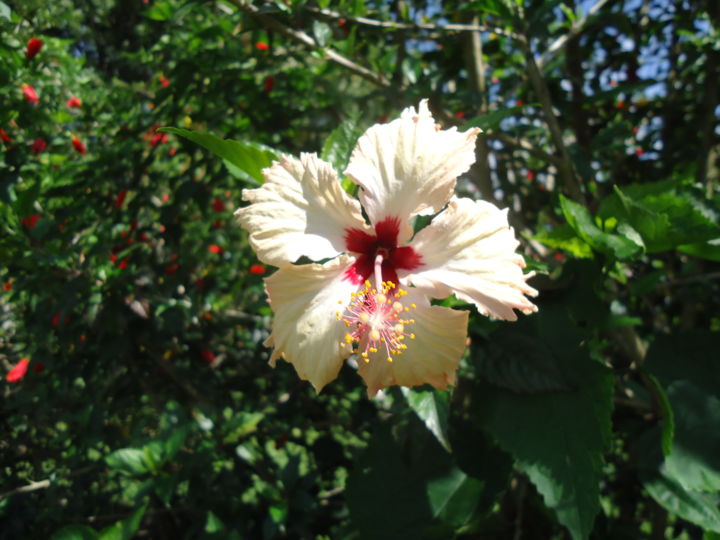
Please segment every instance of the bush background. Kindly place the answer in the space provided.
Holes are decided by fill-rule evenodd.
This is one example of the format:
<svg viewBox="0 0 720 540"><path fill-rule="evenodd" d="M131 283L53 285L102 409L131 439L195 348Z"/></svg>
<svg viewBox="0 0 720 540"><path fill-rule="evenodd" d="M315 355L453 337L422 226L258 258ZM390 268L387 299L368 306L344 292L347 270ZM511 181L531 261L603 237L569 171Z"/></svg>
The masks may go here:
<svg viewBox="0 0 720 540"><path fill-rule="evenodd" d="M6 374L25 357L30 367L22 381L0 383L0 538L705 538L720 535L720 337L720 228L718 224L719 11L717 2L655 0L379 2L274 2L151 0L0 1L0 267L0 368ZM540 294L539 313L515 323L497 323L472 314L470 345L453 392L396 388L371 401L349 365L319 396L284 363L271 370L263 345L271 318L261 279L273 271L258 262L231 214L241 203L241 190L262 181L261 169L280 153L318 152L341 172L355 141L367 126L388 120L426 96L443 126L482 127L477 164L458 184L458 192L507 207ZM210 134L241 142L217 156L187 138L219 150ZM44 42L37 56L26 59L26 43L34 36ZM22 85L32 85L40 101L28 102ZM193 131L163 134L161 125Z"/></svg>

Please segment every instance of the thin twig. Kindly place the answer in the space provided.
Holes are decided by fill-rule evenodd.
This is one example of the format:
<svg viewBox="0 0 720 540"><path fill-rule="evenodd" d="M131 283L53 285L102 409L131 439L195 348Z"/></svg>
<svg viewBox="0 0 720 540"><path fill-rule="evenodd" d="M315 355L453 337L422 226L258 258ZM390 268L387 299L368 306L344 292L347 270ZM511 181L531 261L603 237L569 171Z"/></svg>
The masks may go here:
<svg viewBox="0 0 720 540"><path fill-rule="evenodd" d="M549 129L551 138L560 158L558 165L559 176L566 192L574 201L585 204L584 196L572 161L565 145L560 125L554 113L549 90L532 53L527 36L517 41L525 56L528 77L542 106L544 117Z"/></svg>
<svg viewBox="0 0 720 540"><path fill-rule="evenodd" d="M602 7L611 0L600 0L589 9L587 15L573 24L568 33L561 36L548 46L545 52L537 62L538 68L541 70L553 59L557 52L569 42L573 38L582 33L585 29L586 24L589 18L599 11Z"/></svg>
<svg viewBox="0 0 720 540"><path fill-rule="evenodd" d="M239 0L227 0L232 4L238 8L251 16L268 28L272 29L308 47L322 51L325 57L330 61L345 68L363 78L375 84L385 87L390 87L391 83L387 78L364 67L328 47L321 47L313 38L303 31L290 28L272 17L260 11L260 9L250 3Z"/></svg>
<svg viewBox="0 0 720 540"><path fill-rule="evenodd" d="M0 500L16 495L35 491L48 488L52 485L53 481L49 479L39 481L35 481L28 484L0 494ZM67 476L76 476L90 471L98 467L95 463L78 469L69 473Z"/></svg>
<svg viewBox="0 0 720 540"><path fill-rule="evenodd" d="M393 21L384 21L363 17L342 14L338 12L327 9L316 8L304 5L304 9L324 16L336 20L342 19L359 24L381 28L396 30L432 31L437 32L471 32L486 31L516 39L519 37L518 34L499 27L482 24L464 24L450 23L441 25L428 23L401 23Z"/></svg>

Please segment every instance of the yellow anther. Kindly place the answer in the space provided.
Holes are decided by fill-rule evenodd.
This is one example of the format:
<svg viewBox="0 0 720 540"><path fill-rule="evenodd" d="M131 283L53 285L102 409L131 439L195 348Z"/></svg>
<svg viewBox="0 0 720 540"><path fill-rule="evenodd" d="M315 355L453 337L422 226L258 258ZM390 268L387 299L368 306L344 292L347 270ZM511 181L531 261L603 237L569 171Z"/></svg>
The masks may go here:
<svg viewBox="0 0 720 540"><path fill-rule="evenodd" d="M393 359L389 356L388 355L387 360L388 362L392 363Z"/></svg>
<svg viewBox="0 0 720 540"><path fill-rule="evenodd" d="M363 358L367 358L368 357L368 353L367 352L363 352L362 354L361 352L361 355Z"/></svg>
<svg viewBox="0 0 720 540"><path fill-rule="evenodd" d="M338 300L337 303L341 305L342 304L342 300Z"/></svg>
<svg viewBox="0 0 720 540"><path fill-rule="evenodd" d="M399 334L402 334L404 330L404 325L400 323L398 324L396 324L394 328L395 332ZM401 335L400 337L402 337Z"/></svg>
<svg viewBox="0 0 720 540"><path fill-rule="evenodd" d="M416 304L412 303L414 304L411 304L411 306L414 310L415 309L417 308Z"/></svg>
<svg viewBox="0 0 720 540"><path fill-rule="evenodd" d="M411 340L414 340L415 338L415 334L413 333L412 332L409 336Z"/></svg>
<svg viewBox="0 0 720 540"><path fill-rule="evenodd" d="M345 343L352 343L354 340L352 336L348 333L349 334L346 334L344 339L345 341Z"/></svg>
<svg viewBox="0 0 720 540"><path fill-rule="evenodd" d="M376 297L376 302L379 304L385 303L387 301L387 297L383 294L378 294ZM375 294L375 291L373 291L373 294Z"/></svg>
<svg viewBox="0 0 720 540"><path fill-rule="evenodd" d="M404 311L407 312L409 311L409 308L408 307L404 307Z"/></svg>

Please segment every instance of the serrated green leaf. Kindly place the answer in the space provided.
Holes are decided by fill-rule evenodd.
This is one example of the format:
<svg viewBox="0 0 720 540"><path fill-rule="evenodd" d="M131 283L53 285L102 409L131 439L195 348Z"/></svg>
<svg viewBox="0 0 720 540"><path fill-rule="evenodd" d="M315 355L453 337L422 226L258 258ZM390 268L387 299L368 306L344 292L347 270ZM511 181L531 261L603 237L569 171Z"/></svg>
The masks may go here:
<svg viewBox="0 0 720 540"><path fill-rule="evenodd" d="M676 481L688 490L720 493L720 399L713 395L709 395L688 381L680 380L671 384L668 389L668 397L675 415L676 434L672 452L665 459L665 475Z"/></svg>
<svg viewBox="0 0 720 540"><path fill-rule="evenodd" d="M578 258L592 258L593 254L590 245L579 237L570 225L564 224L549 231L540 231L531 238L551 247L563 250Z"/></svg>
<svg viewBox="0 0 720 540"><path fill-rule="evenodd" d="M720 533L720 511L718 510L719 498L715 495L686 490L677 482L661 474L644 481L643 485L654 500L668 511L705 529Z"/></svg>
<svg viewBox="0 0 720 540"><path fill-rule="evenodd" d="M109 467L122 473L129 475L140 475L148 472L148 469L143 450L135 448L124 448L115 451L106 456L105 460Z"/></svg>
<svg viewBox="0 0 720 540"><path fill-rule="evenodd" d="M594 249L622 260L629 258L641 252L643 246L632 240L622 236L605 232L598 227L589 211L582 205L560 195L560 202L563 213L568 223L578 235Z"/></svg>
<svg viewBox="0 0 720 540"><path fill-rule="evenodd" d="M587 538L592 530L594 519L600 508L599 494L604 452L608 449L611 435L611 421L613 385L613 376L604 366L592 361L586 351L580 348L581 337L566 314L564 305L543 305L534 319L522 324L547 340L574 390L531 395L514 393L496 388L484 383L476 390L473 408L476 414L476 419L504 450L513 455L517 468L527 474L542 496L547 506L555 511L558 519L569 531L574 538Z"/></svg>
<svg viewBox="0 0 720 540"><path fill-rule="evenodd" d="M323 146L321 154L322 159L331 163L337 172L342 172L346 167L349 159L356 142L362 131L355 118L351 118L343 122L330 133Z"/></svg>
<svg viewBox="0 0 720 540"><path fill-rule="evenodd" d="M645 184L630 185L621 189L615 185L615 193L603 201L599 212L599 216L613 216L629 225L640 234L648 252L664 251L682 245L711 240L720 237L717 212L708 201L704 201L693 193L692 187L677 181L672 180Z"/></svg>
<svg viewBox="0 0 720 540"><path fill-rule="evenodd" d="M447 423L449 408L450 394L446 391L433 389L427 390L421 390L403 387L402 392L409 406L419 417L428 429L445 449L450 450L450 447L447 436Z"/></svg>
<svg viewBox="0 0 720 540"><path fill-rule="evenodd" d="M261 184L264 180L262 170L271 165L273 161L278 159L278 153L272 149L258 143L238 141L223 139L209 133L189 130L181 128L165 127L157 131L175 134L183 137L202 146L230 163L256 182Z"/></svg>
<svg viewBox="0 0 720 540"><path fill-rule="evenodd" d="M562 390L572 390L560 369L551 349L537 339L507 326L494 332L488 342L475 349L474 358L478 372L486 381L496 386L518 393L538 393Z"/></svg>

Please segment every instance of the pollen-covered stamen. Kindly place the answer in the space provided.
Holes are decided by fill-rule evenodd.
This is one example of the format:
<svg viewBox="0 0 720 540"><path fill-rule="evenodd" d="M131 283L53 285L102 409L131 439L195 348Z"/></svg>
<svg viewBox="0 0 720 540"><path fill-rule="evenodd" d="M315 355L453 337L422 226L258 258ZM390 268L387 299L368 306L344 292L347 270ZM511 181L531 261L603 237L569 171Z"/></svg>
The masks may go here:
<svg viewBox="0 0 720 540"><path fill-rule="evenodd" d="M377 255L375 270L376 287L373 287L369 281L365 282L363 291L351 293L350 301L344 314L336 313L338 320L342 320L348 329L341 347L350 346L368 363L370 354L384 351L387 361L392 362L393 356L401 354L407 347L404 342L406 338L414 339L414 334L406 332L406 327L414 323L414 319L404 318L405 314L416 305L405 306L400 299L408 293L390 281L382 281L380 269L382 262L382 255Z"/></svg>

